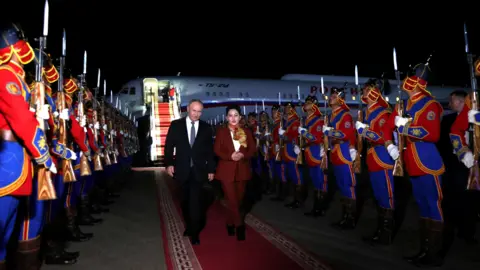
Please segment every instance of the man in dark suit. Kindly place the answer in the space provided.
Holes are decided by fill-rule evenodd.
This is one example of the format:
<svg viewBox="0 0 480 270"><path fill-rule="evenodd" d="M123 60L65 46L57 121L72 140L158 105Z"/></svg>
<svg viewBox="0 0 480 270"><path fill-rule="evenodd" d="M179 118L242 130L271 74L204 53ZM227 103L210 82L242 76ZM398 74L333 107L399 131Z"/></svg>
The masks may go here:
<svg viewBox="0 0 480 270"><path fill-rule="evenodd" d="M440 139L436 145L444 162L446 171L444 175L442 188L444 197L442 204L445 222L444 237L442 255L446 256L447 252L453 243L455 236L455 229L458 228L458 236L465 239L468 244L476 243L475 232L474 208L472 208L474 204L474 197L471 191L466 191L466 188L469 175L469 169L461 162L455 153L450 139L451 129L456 120L458 115L463 109L465 105L466 92L462 90L458 90L451 93L450 98L450 107L454 112L443 117L441 122Z"/></svg>
<svg viewBox="0 0 480 270"><path fill-rule="evenodd" d="M176 178L180 183L182 192L181 205L186 228L183 236L190 236L192 244L200 244L199 235L206 210L204 203L205 190L204 189L205 183L214 179L215 166L212 137L212 129L210 125L203 121L199 120L203 109L203 103L199 100L191 100L187 106L188 116L171 122L166 139L165 148L165 165L169 175Z"/></svg>

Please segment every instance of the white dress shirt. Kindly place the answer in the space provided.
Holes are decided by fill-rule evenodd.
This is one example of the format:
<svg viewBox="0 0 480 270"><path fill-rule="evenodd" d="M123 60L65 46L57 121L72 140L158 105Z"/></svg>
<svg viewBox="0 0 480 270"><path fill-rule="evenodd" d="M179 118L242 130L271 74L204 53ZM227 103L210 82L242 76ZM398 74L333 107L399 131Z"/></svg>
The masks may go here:
<svg viewBox="0 0 480 270"><path fill-rule="evenodd" d="M189 141L190 143L191 135L191 131L192 121L187 115L186 119L187 131ZM197 136L198 132L199 125L199 121L197 120L198 121L194 121L195 129L195 136Z"/></svg>

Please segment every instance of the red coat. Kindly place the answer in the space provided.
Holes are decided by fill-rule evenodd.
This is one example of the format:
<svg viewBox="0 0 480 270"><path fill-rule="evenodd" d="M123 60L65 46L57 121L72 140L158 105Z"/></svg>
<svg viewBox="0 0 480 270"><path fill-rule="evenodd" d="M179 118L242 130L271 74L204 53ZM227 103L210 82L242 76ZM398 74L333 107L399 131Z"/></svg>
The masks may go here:
<svg viewBox="0 0 480 270"><path fill-rule="evenodd" d="M245 157L239 161L234 161L230 158L235 151L232 137L229 128L225 127L220 127L217 129L214 147L214 152L219 158L218 164L216 169L215 178L221 181L226 181L230 182L237 181L246 181L251 179L251 165L250 161L254 154L255 154L256 148L255 142L252 134L250 130L244 127L244 130L247 137L247 148L241 146L239 150Z"/></svg>

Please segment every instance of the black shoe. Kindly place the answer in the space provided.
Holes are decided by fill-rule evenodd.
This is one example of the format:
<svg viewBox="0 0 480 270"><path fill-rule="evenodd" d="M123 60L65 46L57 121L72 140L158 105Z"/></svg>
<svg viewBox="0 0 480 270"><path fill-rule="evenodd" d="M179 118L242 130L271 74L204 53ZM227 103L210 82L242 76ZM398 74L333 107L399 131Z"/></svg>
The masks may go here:
<svg viewBox="0 0 480 270"><path fill-rule="evenodd" d="M192 236L190 240L191 240L191 244L194 245L198 245L200 244L200 240L198 236Z"/></svg>
<svg viewBox="0 0 480 270"><path fill-rule="evenodd" d="M245 232L245 225L241 225L243 226L240 226L236 228L236 232L237 240L240 241L244 241L246 239Z"/></svg>
<svg viewBox="0 0 480 270"><path fill-rule="evenodd" d="M228 236L234 236L235 234L235 226L233 225L226 225L227 231Z"/></svg>
<svg viewBox="0 0 480 270"><path fill-rule="evenodd" d="M186 236L190 236L190 233L188 229L185 229L184 234L183 232L183 236L188 237Z"/></svg>

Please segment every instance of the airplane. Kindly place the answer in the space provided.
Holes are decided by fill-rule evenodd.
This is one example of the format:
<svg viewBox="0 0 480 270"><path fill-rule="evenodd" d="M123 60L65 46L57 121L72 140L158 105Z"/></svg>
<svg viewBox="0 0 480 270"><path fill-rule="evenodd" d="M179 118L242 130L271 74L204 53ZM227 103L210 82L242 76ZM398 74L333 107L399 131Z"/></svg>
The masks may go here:
<svg viewBox="0 0 480 270"><path fill-rule="evenodd" d="M325 97L329 95L332 87L347 87L345 100L355 118L359 103L359 93L354 76L343 76L299 74L286 74L278 80L258 79L239 79L212 77L185 77L181 76L163 77L152 77L138 78L130 81L123 85L122 89L113 97L114 101L118 98L123 108L127 108L136 119L150 115L152 95L156 94L156 101L161 102L164 94L168 97L168 91L173 87L175 91L175 101L177 109L184 113L189 100L200 99L204 104L202 119L212 123L224 120L225 108L228 104L237 104L241 107L245 115L251 112L270 111L271 105L288 102L303 102L308 95L316 95L319 101L319 106L323 112L328 112L328 105L325 109L325 100L321 91L321 79L323 77ZM443 106L447 113L449 109L448 106L449 96L452 91L460 89L470 91L462 87L436 86L427 86L427 88ZM398 98L400 92L396 80L389 80L392 90L390 94L385 99L393 105ZM369 77L358 77L358 87L362 87ZM407 96L403 91L401 98L406 100ZM297 106L297 112L301 113L301 109ZM181 117L180 112L175 118Z"/></svg>

